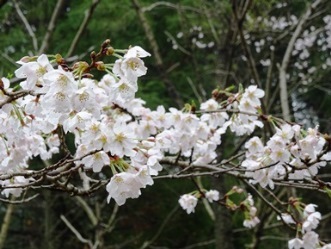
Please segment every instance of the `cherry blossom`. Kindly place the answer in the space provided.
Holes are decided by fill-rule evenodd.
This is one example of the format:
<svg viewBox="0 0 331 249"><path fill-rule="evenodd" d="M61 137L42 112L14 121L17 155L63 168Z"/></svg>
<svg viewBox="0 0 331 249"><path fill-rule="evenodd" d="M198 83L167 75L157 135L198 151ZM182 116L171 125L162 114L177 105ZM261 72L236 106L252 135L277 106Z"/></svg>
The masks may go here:
<svg viewBox="0 0 331 249"><path fill-rule="evenodd" d="M264 114L262 108L263 90L254 85L249 86L245 89L240 87L238 92L217 89L216 92L225 94L213 94L213 98L202 102L198 111L194 105L187 105L182 109L159 107L155 110L145 107L145 102L135 97L138 87L138 78L146 74L147 68L142 59L151 55L138 45L125 50L113 50L117 57L115 62L107 65L100 61L95 62L96 66L102 64L106 73L100 80L85 78L90 69L89 63L83 62L74 65L70 70L62 65L52 66L47 56L43 55L20 61L20 68L15 71L15 75L22 80L20 88L27 91L13 101L8 97L15 92L7 78L1 78L0 100L3 104L0 111L0 172L5 177L0 181L3 195L19 197L29 185L36 184L37 178L48 170L65 174L78 168L84 191L93 185L91 175L99 175L101 186L106 186L108 203L112 198L119 205L124 205L129 198L138 198L148 185L152 185L164 167L172 174L192 168L194 173L206 173L205 170L214 170L217 174L223 170L238 175L250 184L258 184L263 188L274 189L278 182L289 180L295 182L312 181L322 167L331 160L331 154L326 147L328 142L316 127L305 130L301 127ZM300 219L292 215L290 209L279 212L281 221L297 229L297 236L288 242L288 248L316 248L321 245L326 249L329 245L320 244L319 235L315 232L321 220L321 213L316 211L316 204L301 204L297 206L293 205ZM244 214L243 227L252 228L259 224L258 211L250 194L237 205L229 198L233 193L242 194L244 190L232 189L224 197L216 190L206 190L202 188L188 194L181 195L178 202L189 215L194 212L200 198L205 198L210 202L217 202L233 210L241 210ZM251 135L256 129L264 126L264 122L269 122L272 134L269 139L261 139L254 133L240 149L244 152L236 159L240 163L230 168L217 150L221 144L224 133L232 133L236 136ZM39 158L46 164L45 168L38 172L31 170L29 160ZM303 41L297 39L296 46L298 51L303 50L315 41L306 34ZM46 162L61 152L66 152L68 159L49 166ZM298 20L271 20L271 24L281 29ZM66 147L65 137L68 133L74 138L73 153ZM171 167L164 162L174 161L183 168ZM258 41L259 46L263 46L264 41Z"/></svg>
<svg viewBox="0 0 331 249"><path fill-rule="evenodd" d="M196 205L197 205L198 200L194 195L190 194L185 194L180 197L179 202L180 206L189 214L192 213L194 213Z"/></svg>

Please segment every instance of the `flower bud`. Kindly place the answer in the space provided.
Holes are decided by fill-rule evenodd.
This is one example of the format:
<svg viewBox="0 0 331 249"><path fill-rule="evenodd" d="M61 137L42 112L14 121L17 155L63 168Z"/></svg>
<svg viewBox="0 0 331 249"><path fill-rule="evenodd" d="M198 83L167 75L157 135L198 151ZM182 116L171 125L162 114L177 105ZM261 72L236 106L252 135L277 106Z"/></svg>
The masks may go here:
<svg viewBox="0 0 331 249"><path fill-rule="evenodd" d="M103 62L101 61L97 61L95 64L95 65L97 69L97 70L101 71L105 71L106 68Z"/></svg>
<svg viewBox="0 0 331 249"><path fill-rule="evenodd" d="M113 47L109 46L111 47L106 48L106 55L109 56L113 55L115 51Z"/></svg>
<svg viewBox="0 0 331 249"><path fill-rule="evenodd" d="M30 57L32 56L26 56L22 57L19 61L19 62L26 63L33 61L35 61L37 57L35 56Z"/></svg>
<svg viewBox="0 0 331 249"><path fill-rule="evenodd" d="M94 51L92 51L90 55L90 57L92 60L93 62L96 58L96 52Z"/></svg>
<svg viewBox="0 0 331 249"><path fill-rule="evenodd" d="M214 99L218 99L219 94L219 90L218 89L214 89L212 92L212 96Z"/></svg>
<svg viewBox="0 0 331 249"><path fill-rule="evenodd" d="M60 54L56 54L55 57L56 63L60 65L65 64L65 60L63 58Z"/></svg>
<svg viewBox="0 0 331 249"><path fill-rule="evenodd" d="M110 39L106 39L102 44L102 46L101 44L102 48L106 48L108 45L109 47L110 41L111 43Z"/></svg>
<svg viewBox="0 0 331 249"><path fill-rule="evenodd" d="M89 64L88 63L84 61L79 61L81 62L76 62L73 66L73 67L76 71L77 68L77 71L82 73L83 72L87 69L89 68Z"/></svg>

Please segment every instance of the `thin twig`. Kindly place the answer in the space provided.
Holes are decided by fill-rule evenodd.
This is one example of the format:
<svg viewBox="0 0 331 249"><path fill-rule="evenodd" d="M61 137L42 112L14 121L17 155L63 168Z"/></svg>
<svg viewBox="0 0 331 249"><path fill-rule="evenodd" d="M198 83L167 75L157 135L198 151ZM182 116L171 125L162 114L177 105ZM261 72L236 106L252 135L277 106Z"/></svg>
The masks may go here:
<svg viewBox="0 0 331 249"><path fill-rule="evenodd" d="M147 6L142 8L142 12L152 11L155 8L160 6L164 6L175 9L188 10L198 13L201 13L201 11L200 9L189 6L180 5L176 4L174 4L164 1L159 1Z"/></svg>
<svg viewBox="0 0 331 249"><path fill-rule="evenodd" d="M73 53L81 37L87 26L90 19L91 18L94 11L98 4L99 4L100 0L92 0L92 3L89 8L85 11L85 15L83 20L72 42L67 52L66 57L70 57Z"/></svg>
<svg viewBox="0 0 331 249"><path fill-rule="evenodd" d="M19 204L26 203L34 199L40 195L38 194L36 194L28 198L26 198L19 200L14 200L13 198L9 200L1 198L0 199L1 202L12 204Z"/></svg>
<svg viewBox="0 0 331 249"><path fill-rule="evenodd" d="M82 197L78 196L75 197L77 201L84 210L85 211L93 226L96 226L98 224L98 220L96 216L93 212L92 210L87 203Z"/></svg>
<svg viewBox="0 0 331 249"><path fill-rule="evenodd" d="M164 229L171 218L175 213L178 209L179 206L177 204L170 212L164 220L163 222L153 237L149 240L144 242L140 249L144 249L147 248L159 237L163 230Z"/></svg>
<svg viewBox="0 0 331 249"><path fill-rule="evenodd" d="M70 230L74 233L78 240L85 244L88 244L91 249L93 248L93 245L91 241L87 239L85 239L73 225L68 221L64 215L61 215L60 217L62 220Z"/></svg>
<svg viewBox="0 0 331 249"><path fill-rule="evenodd" d="M22 21L25 27L28 32L29 35L31 36L33 45L34 51L38 51L38 44L37 39L33 30L33 29L24 15L18 4L16 0L13 0L14 5L15 9Z"/></svg>
<svg viewBox="0 0 331 249"><path fill-rule="evenodd" d="M58 17L63 5L65 2L65 0L58 0L53 12L52 16L48 25L47 30L39 50L38 54L40 54L44 53L47 49L49 45L49 42L54 30L56 21Z"/></svg>

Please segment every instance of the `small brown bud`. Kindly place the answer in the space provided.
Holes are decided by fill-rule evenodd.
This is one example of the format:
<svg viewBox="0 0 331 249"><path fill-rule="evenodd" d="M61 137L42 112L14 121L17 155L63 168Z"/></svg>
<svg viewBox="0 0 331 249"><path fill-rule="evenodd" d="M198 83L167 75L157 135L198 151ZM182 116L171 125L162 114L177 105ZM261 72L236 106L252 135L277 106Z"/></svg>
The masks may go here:
<svg viewBox="0 0 331 249"><path fill-rule="evenodd" d="M73 66L74 69L82 69L80 70L84 69L86 69L90 66L89 65L88 63L84 61L79 61L81 62L76 62Z"/></svg>
<svg viewBox="0 0 331 249"><path fill-rule="evenodd" d="M106 48L106 55L109 56L113 55L115 51L113 47L109 46L111 47Z"/></svg>
<svg viewBox="0 0 331 249"><path fill-rule="evenodd" d="M108 45L109 47L110 41L111 43L110 39L106 39L102 44L102 46L101 44L102 48L106 48Z"/></svg>
<svg viewBox="0 0 331 249"><path fill-rule="evenodd" d="M92 51L90 55L90 58L94 61L96 57L96 52L94 51Z"/></svg>
<svg viewBox="0 0 331 249"><path fill-rule="evenodd" d="M218 89L214 89L212 92L212 96L214 99L218 99L219 94L219 90Z"/></svg>
<svg viewBox="0 0 331 249"><path fill-rule="evenodd" d="M97 70L101 71L105 71L106 67L105 68L104 62L100 61L99 61L95 63L95 65L97 69Z"/></svg>
<svg viewBox="0 0 331 249"><path fill-rule="evenodd" d="M59 65L65 64L65 60L63 58L60 54L56 54L55 57L56 63Z"/></svg>

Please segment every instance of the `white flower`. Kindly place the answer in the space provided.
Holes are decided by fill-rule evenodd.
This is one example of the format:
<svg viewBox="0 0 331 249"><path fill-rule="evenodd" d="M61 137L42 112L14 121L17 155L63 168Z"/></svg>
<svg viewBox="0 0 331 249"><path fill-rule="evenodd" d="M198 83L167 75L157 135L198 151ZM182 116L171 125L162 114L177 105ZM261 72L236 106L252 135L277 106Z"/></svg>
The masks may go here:
<svg viewBox="0 0 331 249"><path fill-rule="evenodd" d="M126 172L122 172L122 173L117 174L112 177L110 182L107 184L106 189L107 190L109 194L107 200L109 204L110 199L113 198L116 202L119 205L123 205L126 201L127 198L137 198L141 194L140 189L140 184L137 182L132 174Z"/></svg>
<svg viewBox="0 0 331 249"><path fill-rule="evenodd" d="M135 47L131 47L124 56L124 58L135 57L143 58L149 56L151 56L151 54L147 52L139 46L133 46Z"/></svg>
<svg viewBox="0 0 331 249"><path fill-rule="evenodd" d="M261 104L259 99L263 97L264 95L264 91L258 88L257 87L256 85L252 85L245 89L244 95L243 93L243 98L245 98L255 107L259 106Z"/></svg>
<svg viewBox="0 0 331 249"><path fill-rule="evenodd" d="M277 218L279 220L283 219L282 220L287 224L296 224L296 223L293 219L291 215L287 213L282 213L280 218L278 215Z"/></svg>
<svg viewBox="0 0 331 249"><path fill-rule="evenodd" d="M33 90L40 91L40 88L44 86L44 81L42 78L44 74L52 70L53 70L53 68L45 54L43 54L38 57L36 61L26 62L28 63L22 62L18 62L18 63L23 65L15 71L15 76L19 78L25 78L28 80L21 82L21 84L20 84L23 89L28 90Z"/></svg>
<svg viewBox="0 0 331 249"><path fill-rule="evenodd" d="M309 204L305 206L304 213L305 216L309 216L311 214L315 212L315 207L317 207L317 205L315 204Z"/></svg>
<svg viewBox="0 0 331 249"><path fill-rule="evenodd" d="M302 237L303 241L303 248L306 249L316 249L318 244L319 244L318 234L312 231L311 231L309 232L308 232Z"/></svg>
<svg viewBox="0 0 331 249"><path fill-rule="evenodd" d="M295 239L291 239L288 243L288 245L289 249L301 249L303 246L303 242L302 240L298 238L293 238Z"/></svg>
<svg viewBox="0 0 331 249"><path fill-rule="evenodd" d="M207 198L209 202L218 201L219 199L219 191L215 190L210 190L205 193L205 197Z"/></svg>
<svg viewBox="0 0 331 249"><path fill-rule="evenodd" d="M251 154L262 153L264 147L260 138L255 136L245 143L245 147Z"/></svg>
<svg viewBox="0 0 331 249"><path fill-rule="evenodd" d="M66 93L75 91L77 89L78 85L74 78L73 73L64 71L60 66L59 69L54 70L50 71L43 76L44 81L49 84L49 89L54 92L61 91L65 91Z"/></svg>
<svg viewBox="0 0 331 249"><path fill-rule="evenodd" d="M71 131L72 133L77 128L85 130L87 124L91 119L92 115L89 113L84 111L76 113L72 116L69 116L63 123L63 127L65 132Z"/></svg>
<svg viewBox="0 0 331 249"><path fill-rule="evenodd" d="M84 110L88 110L92 113L96 111L101 109L94 93L91 88L85 86L79 89L73 93L72 99L73 109L77 112L79 112ZM100 112L99 110L98 113Z"/></svg>
<svg viewBox="0 0 331 249"><path fill-rule="evenodd" d="M193 213L194 213L196 205L197 205L198 199L194 196L190 194L185 194L180 197L179 202L180 205L188 214Z"/></svg>
<svg viewBox="0 0 331 249"><path fill-rule="evenodd" d="M136 91L137 91L137 88L136 83L134 84L128 80L124 78L121 78L119 82L115 83L112 87L113 90L117 97L119 97L124 100L127 101L129 101L133 99Z"/></svg>
<svg viewBox="0 0 331 249"><path fill-rule="evenodd" d="M318 212L313 212L315 213L311 213L303 223L302 227L302 231L304 232L311 231L313 229L317 228L318 225L321 218L321 214Z"/></svg>
<svg viewBox="0 0 331 249"><path fill-rule="evenodd" d="M270 155L270 158L275 162L288 162L290 158L291 155L289 151L283 148L276 148L274 151L273 149Z"/></svg>
<svg viewBox="0 0 331 249"><path fill-rule="evenodd" d="M122 157L125 155L128 156L132 156L136 154L137 153L133 150L136 145L137 145L137 141L134 138L135 135L130 127L124 123L120 122L117 122L113 127L112 132L110 135L109 144L108 142L107 150L110 150L112 154Z"/></svg>
<svg viewBox="0 0 331 249"><path fill-rule="evenodd" d="M141 188L145 188L148 185L153 185L154 182L149 172L149 170L148 166L144 166L140 168L138 173L136 173L137 182L138 181L139 181L141 185Z"/></svg>
<svg viewBox="0 0 331 249"><path fill-rule="evenodd" d="M93 170L93 172L100 172L103 166L109 164L110 161L108 156L105 152L101 151L85 157L80 161L88 168L92 168Z"/></svg>
<svg viewBox="0 0 331 249"><path fill-rule="evenodd" d="M283 139L285 140L283 141L290 141L288 140L292 139L293 135L294 135L294 131L292 127L288 124L285 124L281 126L281 129L277 128L276 129L277 132L275 133L279 136Z"/></svg>
<svg viewBox="0 0 331 249"><path fill-rule="evenodd" d="M217 112L213 113L206 113L201 116L201 120L206 122L207 123L213 128L219 127L223 125L226 119L227 120L229 118L228 114L225 112ZM205 102L202 103L200 109L204 111L216 111L219 107L219 106L218 102L213 99L210 99Z"/></svg>
<svg viewBox="0 0 331 249"><path fill-rule="evenodd" d="M251 228L255 227L260 221L258 217L254 216L255 217L251 217L251 219L245 219L243 223L244 227Z"/></svg>
<svg viewBox="0 0 331 249"><path fill-rule="evenodd" d="M138 77L145 75L147 71L147 69L144 64L144 63L140 58L136 57L128 57L123 60L121 64L121 68L124 73L124 76L131 82L136 82Z"/></svg>
<svg viewBox="0 0 331 249"><path fill-rule="evenodd" d="M331 161L331 152L328 152L322 156L321 159L327 161Z"/></svg>
<svg viewBox="0 0 331 249"><path fill-rule="evenodd" d="M44 96L43 101L44 108L46 107L48 108L45 110L44 110L46 113L47 109L58 113L69 113L71 109L71 105L70 96L64 91L61 91L57 92L49 92Z"/></svg>

